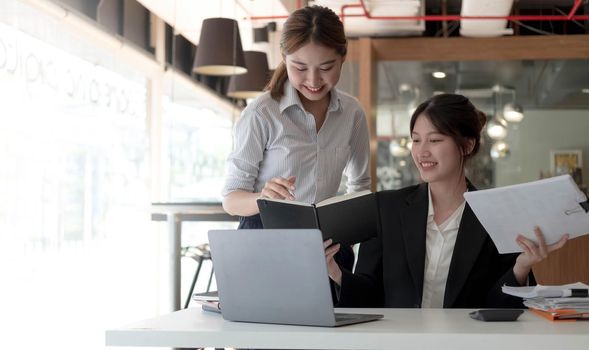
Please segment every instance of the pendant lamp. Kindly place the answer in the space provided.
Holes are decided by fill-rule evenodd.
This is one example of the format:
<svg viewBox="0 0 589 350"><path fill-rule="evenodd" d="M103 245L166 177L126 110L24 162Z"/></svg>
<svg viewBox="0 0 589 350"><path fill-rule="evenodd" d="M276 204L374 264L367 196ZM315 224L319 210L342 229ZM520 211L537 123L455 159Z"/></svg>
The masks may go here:
<svg viewBox="0 0 589 350"><path fill-rule="evenodd" d="M230 97L241 99L255 98L261 94L270 77L267 56L265 52L255 51L245 51L244 53L247 70L246 74L231 76L228 87L227 94Z"/></svg>
<svg viewBox="0 0 589 350"><path fill-rule="evenodd" d="M496 117L490 120L487 124L486 128L487 134L491 139L496 140L504 140L507 135L507 123L501 118L496 116Z"/></svg>
<svg viewBox="0 0 589 350"><path fill-rule="evenodd" d="M521 122L524 117L523 110L523 109L520 105L512 103L509 103L505 105L503 113L505 119L509 122L513 123L517 123Z"/></svg>
<svg viewBox="0 0 589 350"><path fill-rule="evenodd" d="M209 18L204 20L202 25L199 43L192 70L196 73L205 75L226 76L239 74L243 74L247 72L239 31L238 23L234 19L220 18Z"/></svg>

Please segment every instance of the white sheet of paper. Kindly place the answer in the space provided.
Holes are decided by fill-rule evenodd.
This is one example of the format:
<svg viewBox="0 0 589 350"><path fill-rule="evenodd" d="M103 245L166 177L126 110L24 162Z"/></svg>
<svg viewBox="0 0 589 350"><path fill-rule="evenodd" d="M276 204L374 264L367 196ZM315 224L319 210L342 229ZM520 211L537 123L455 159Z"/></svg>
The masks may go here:
<svg viewBox="0 0 589 350"><path fill-rule="evenodd" d="M513 253L523 251L516 242L517 234L522 234L533 241L537 241L533 231L535 226L539 226L544 234L547 244L556 243L566 232L573 238L589 233L589 213L585 212L579 204L587 200L586 196L580 191L569 174L550 178L527 183L465 193L464 197L481 223L488 232L500 253Z"/></svg>
<svg viewBox="0 0 589 350"><path fill-rule="evenodd" d="M512 286L502 286L502 292L506 294L524 298L535 298L539 297L548 298L561 298L563 294L566 290L575 289L589 289L589 286L581 282L574 283L561 285L547 285L525 286L516 287ZM589 298L584 300L589 301Z"/></svg>

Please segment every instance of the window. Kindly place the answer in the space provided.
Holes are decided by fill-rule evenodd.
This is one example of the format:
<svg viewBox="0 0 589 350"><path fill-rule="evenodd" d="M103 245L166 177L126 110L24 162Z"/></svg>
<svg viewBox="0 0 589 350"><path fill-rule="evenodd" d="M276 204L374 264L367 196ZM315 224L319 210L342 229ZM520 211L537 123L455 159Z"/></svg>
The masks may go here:
<svg viewBox="0 0 589 350"><path fill-rule="evenodd" d="M232 118L237 115L237 111L218 109L212 109L206 101L211 93L194 89L192 94L185 93L188 99L172 98L168 95L163 98L162 111L162 148L165 159L163 175L164 191L169 202L220 202L222 189L224 182L225 162L231 150L232 141ZM171 77L174 81L176 95L183 87L177 77Z"/></svg>

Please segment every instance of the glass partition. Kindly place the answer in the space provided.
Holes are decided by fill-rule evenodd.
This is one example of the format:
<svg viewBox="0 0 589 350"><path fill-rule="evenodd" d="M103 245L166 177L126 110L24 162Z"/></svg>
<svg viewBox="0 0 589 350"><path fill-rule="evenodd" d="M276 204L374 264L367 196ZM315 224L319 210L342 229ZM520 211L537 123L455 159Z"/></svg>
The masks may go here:
<svg viewBox="0 0 589 350"><path fill-rule="evenodd" d="M410 155L409 123L411 114L419 103L438 93L459 93L469 97L476 106L487 114L489 120L483 133L482 147L478 156L470 163L468 177L480 188L501 186L535 180L545 177L566 173L572 174L582 188L586 188L589 166L586 160L589 153L589 139L586 134L589 129L589 85L584 77L589 76L589 60L538 60L532 61L406 62L378 62L377 67L377 83L378 189L390 189L403 187L421 181ZM520 106L523 110L523 120L518 113ZM434 75L445 76L437 79Z"/></svg>

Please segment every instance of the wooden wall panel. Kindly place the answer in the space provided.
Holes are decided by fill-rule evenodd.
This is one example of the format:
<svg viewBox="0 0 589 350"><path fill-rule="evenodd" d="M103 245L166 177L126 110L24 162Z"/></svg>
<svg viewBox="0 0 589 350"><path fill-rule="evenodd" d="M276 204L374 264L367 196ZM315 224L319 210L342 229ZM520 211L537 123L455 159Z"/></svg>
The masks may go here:
<svg viewBox="0 0 589 350"><path fill-rule="evenodd" d="M558 284L571 283L579 281L589 284L589 235L578 237L567 242L564 247L559 250L552 253L548 258L534 267L533 270L538 283L543 284Z"/></svg>
<svg viewBox="0 0 589 350"><path fill-rule="evenodd" d="M440 38L419 37L415 38L394 38L372 39L376 61L448 61L491 60L554 59L576 59L589 58L589 35L555 35L553 36L519 36L488 38L468 38L462 37ZM358 60L360 56L359 40L349 40L348 60Z"/></svg>
<svg viewBox="0 0 589 350"><path fill-rule="evenodd" d="M359 40L358 48L359 68L359 94L358 98L365 112L368 124L370 143L370 173L372 181L371 190L376 192L376 184L377 180L376 175L377 150L376 123L376 94L374 81L376 77L375 71L376 63L373 52L372 39L368 38L363 38Z"/></svg>

